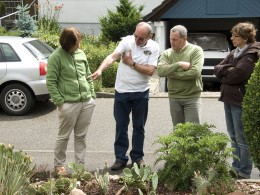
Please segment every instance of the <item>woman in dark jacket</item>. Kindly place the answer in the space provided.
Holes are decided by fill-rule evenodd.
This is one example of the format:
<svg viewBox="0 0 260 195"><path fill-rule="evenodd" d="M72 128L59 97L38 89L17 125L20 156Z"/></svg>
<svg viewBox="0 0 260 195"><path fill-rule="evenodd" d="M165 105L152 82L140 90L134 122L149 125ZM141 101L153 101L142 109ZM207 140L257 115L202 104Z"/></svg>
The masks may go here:
<svg viewBox="0 0 260 195"><path fill-rule="evenodd" d="M253 24L248 22L239 23L233 27L231 31L232 35L231 39L233 44L236 48L219 64L215 66L214 70L216 76L221 82L220 92L221 92L219 100L224 102L224 106L227 130L230 137L232 141L231 146L235 149L234 153L238 158L234 157L233 160L231 173L233 177L244 178L250 178L251 173L252 169L252 161L251 156L248 149L246 138L244 132L242 121L242 104L243 98L245 94L245 86L252 73L254 69L255 64L258 59L258 52L260 48L260 43L256 41L256 30Z"/></svg>

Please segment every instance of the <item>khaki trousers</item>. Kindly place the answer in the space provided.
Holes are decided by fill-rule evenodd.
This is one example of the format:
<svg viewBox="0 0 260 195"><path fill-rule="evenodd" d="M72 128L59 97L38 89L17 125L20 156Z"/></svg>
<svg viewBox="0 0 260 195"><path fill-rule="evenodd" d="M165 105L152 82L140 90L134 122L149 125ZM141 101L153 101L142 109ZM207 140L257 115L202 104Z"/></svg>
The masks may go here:
<svg viewBox="0 0 260 195"><path fill-rule="evenodd" d="M69 103L65 103L60 107L58 108L59 130L56 142L54 153L54 166L64 166L66 159L66 153L67 147L71 132L74 130L74 149L75 163L80 163L84 164L84 160L86 151L86 134L88 130L91 120L95 105L95 99L91 99L85 102Z"/></svg>
<svg viewBox="0 0 260 195"><path fill-rule="evenodd" d="M200 118L201 102L201 98L195 98L179 99L169 98L170 106L170 111L172 119L173 126L175 126L179 123L191 122L192 123L200 123Z"/></svg>

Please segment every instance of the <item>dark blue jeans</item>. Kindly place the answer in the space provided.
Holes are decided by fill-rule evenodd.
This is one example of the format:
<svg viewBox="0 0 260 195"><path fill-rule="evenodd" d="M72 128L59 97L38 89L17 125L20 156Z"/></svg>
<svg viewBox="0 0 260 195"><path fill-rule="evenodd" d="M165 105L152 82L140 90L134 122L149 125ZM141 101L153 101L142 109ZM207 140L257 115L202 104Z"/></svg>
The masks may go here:
<svg viewBox="0 0 260 195"><path fill-rule="evenodd" d="M114 111L114 116L116 123L116 133L115 137L114 148L115 156L117 161L121 161L127 163L128 159L127 153L129 146L128 130L128 126L130 121L130 113L132 112L133 133L132 136L132 148L130 152L130 157L133 162L137 162L142 159L144 155L143 148L144 144L145 130L144 128L146 123L148 112L149 90L144 91L146 92L141 92L121 93L115 92Z"/></svg>
<svg viewBox="0 0 260 195"><path fill-rule="evenodd" d="M244 132L242 121L242 108L233 105L228 103L224 103L225 116L226 120L227 130L230 137L232 141L230 146L236 150L232 153L235 155L240 159L234 158L233 159L232 167L238 172L238 174L246 178L250 178L250 176L252 169L252 161L250 153L247 144L246 138Z"/></svg>

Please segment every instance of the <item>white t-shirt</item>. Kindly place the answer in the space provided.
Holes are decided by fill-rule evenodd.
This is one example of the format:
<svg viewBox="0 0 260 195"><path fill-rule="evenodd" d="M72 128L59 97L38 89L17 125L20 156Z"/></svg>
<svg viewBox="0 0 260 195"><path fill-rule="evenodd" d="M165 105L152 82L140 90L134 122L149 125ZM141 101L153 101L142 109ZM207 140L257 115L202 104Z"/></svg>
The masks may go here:
<svg viewBox="0 0 260 195"><path fill-rule="evenodd" d="M130 50L132 54L132 58L135 63L145 65L150 65L157 66L157 62L159 55L159 47L158 43L150 39L148 41L146 45L142 47L136 45L135 41L135 37L132 35L123 38L120 42L116 49L122 56L123 53L127 54ZM124 64L121 59L119 64L118 67L116 79L115 88L119 93L134 92L141 92L145 91L150 88L150 76L142 74L138 72L128 65Z"/></svg>

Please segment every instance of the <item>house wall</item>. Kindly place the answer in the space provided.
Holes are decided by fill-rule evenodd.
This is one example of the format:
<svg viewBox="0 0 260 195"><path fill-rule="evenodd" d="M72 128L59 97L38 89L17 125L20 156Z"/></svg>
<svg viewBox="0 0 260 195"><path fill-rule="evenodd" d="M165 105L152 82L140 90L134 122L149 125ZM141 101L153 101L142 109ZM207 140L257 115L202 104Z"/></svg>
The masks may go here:
<svg viewBox="0 0 260 195"><path fill-rule="evenodd" d="M63 5L60 15L58 20L62 27L74 26L78 28L83 32L87 34L92 34L96 35L100 33L100 29L99 18L107 15L107 10L115 11L117 6L119 5L120 0L54 0L49 2L54 5ZM154 8L160 4L164 0L132 0L133 4L137 6L144 5L144 9L142 12L143 15L150 13ZM40 4L45 4L47 0L38 0Z"/></svg>

